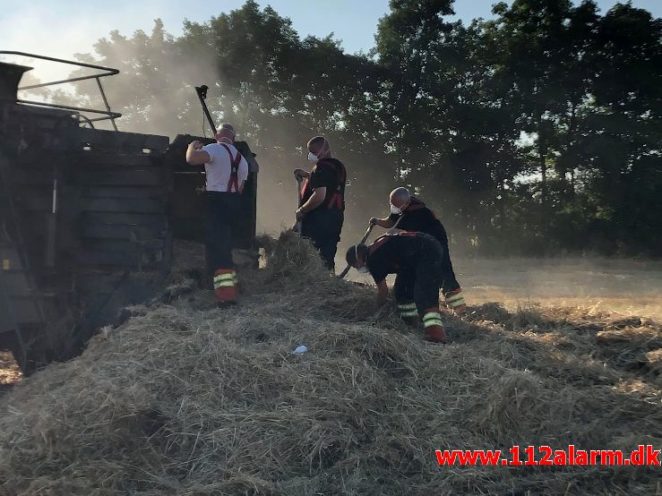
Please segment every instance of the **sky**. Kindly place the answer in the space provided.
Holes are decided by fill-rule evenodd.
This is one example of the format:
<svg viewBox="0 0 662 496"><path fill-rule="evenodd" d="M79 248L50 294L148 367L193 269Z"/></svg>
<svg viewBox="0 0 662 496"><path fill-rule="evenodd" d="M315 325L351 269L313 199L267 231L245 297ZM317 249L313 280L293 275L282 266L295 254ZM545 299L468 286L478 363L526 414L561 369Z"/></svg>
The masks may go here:
<svg viewBox="0 0 662 496"><path fill-rule="evenodd" d="M30 52L70 59L76 53L92 53L94 43L115 29L128 36L141 29L149 33L156 18L163 19L167 31L175 35L181 33L183 19L203 22L221 13L240 7L244 0L125 0L102 1L93 0L0 0L0 49ZM292 20L293 26L300 35L325 36L333 32L335 38L340 39L345 50L351 53L370 50L374 45L374 37L378 20L388 12L388 0L257 0L261 6L271 5L278 13ZM456 17L467 23L477 17L489 18L491 14L491 7L495 0L455 0ZM662 0L631 0L634 6L647 9L658 17L662 17ZM617 0L597 0L603 12L615 4ZM47 73L53 69L43 68Z"/></svg>

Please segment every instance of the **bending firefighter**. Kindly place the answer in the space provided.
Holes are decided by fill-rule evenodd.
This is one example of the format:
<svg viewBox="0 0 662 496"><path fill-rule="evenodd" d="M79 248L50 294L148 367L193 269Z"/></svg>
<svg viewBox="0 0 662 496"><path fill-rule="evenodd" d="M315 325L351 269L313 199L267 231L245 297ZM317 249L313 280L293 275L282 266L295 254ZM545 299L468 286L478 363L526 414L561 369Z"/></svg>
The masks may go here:
<svg viewBox="0 0 662 496"><path fill-rule="evenodd" d="M213 277L213 285L219 306L236 303L237 295L237 277L232 258L233 241L232 236L232 221L239 217L240 196L249 172L248 163L234 146L235 131L231 125L224 123L215 137L217 142L205 146L197 140L189 144L186 154L186 161L192 165L204 165L206 174L207 223L206 251L208 268Z"/></svg>
<svg viewBox="0 0 662 496"><path fill-rule="evenodd" d="M397 274L394 292L400 314L405 321L411 324L417 323L420 315L425 329L425 339L434 342L445 342L446 338L439 306L439 291L443 278L443 249L439 242L429 235L418 232L401 232L382 236L369 246L361 244L350 247L346 255L346 263L362 272L369 272L375 280L378 290L378 303L383 306L388 296L388 289L386 278L388 274Z"/></svg>
<svg viewBox="0 0 662 496"><path fill-rule="evenodd" d="M335 267L334 261L344 220L346 173L344 165L338 160L332 157L329 142L319 135L308 142L308 160L316 164L309 173L301 168L294 171L295 176L301 183L299 207L296 211L297 220L301 222L300 233L303 237L310 239L320 254L325 264L332 271Z"/></svg>
<svg viewBox="0 0 662 496"><path fill-rule="evenodd" d="M384 228L392 228L400 218L397 228L405 231L420 232L425 233L435 238L441 245L443 250L442 271L442 291L444 295L446 306L459 314L465 312L466 306L460 285L456 279L449 254L448 237L443 225L423 202L412 196L406 188L400 187L392 191L389 198L390 202L391 216L381 219L373 217L369 222Z"/></svg>

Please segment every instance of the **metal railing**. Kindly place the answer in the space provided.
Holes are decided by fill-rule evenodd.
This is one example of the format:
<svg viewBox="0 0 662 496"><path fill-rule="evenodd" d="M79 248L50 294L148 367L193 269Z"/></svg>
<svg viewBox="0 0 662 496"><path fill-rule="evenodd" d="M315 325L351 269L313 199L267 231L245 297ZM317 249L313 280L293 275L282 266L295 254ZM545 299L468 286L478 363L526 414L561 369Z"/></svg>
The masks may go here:
<svg viewBox="0 0 662 496"><path fill-rule="evenodd" d="M28 90L95 79L105 106L105 110L86 108L80 107L19 99L16 102L30 105L82 112L101 115L101 117L91 118L84 117L84 120L94 127L94 122L110 120L114 129L118 130L115 119L121 117L121 113L113 112L110 107L103 86L101 82L101 78L119 74L119 70L98 65L80 62L17 51L4 51L0 50L0 55L7 55L23 57L76 66L76 67L93 69L98 72L88 75L69 78L31 85L19 87L18 90Z"/></svg>

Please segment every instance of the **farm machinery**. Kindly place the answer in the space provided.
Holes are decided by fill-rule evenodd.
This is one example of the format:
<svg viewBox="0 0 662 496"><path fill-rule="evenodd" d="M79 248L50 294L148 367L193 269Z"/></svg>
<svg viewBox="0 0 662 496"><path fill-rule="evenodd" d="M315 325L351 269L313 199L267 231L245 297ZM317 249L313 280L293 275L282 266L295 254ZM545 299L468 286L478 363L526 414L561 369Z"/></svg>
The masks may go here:
<svg viewBox="0 0 662 496"><path fill-rule="evenodd" d="M145 301L161 292L171 266L173 240L177 238L200 241L204 235L204 168L185 164L186 144L200 137L179 134L172 142L165 136L120 132L115 124L120 115L110 109L103 85L104 79L120 72L112 68L20 52L3 51L0 55L38 59L86 70L87 75L21 87L21 79L30 67L0 61L0 349L10 350L26 375L53 360L64 360L79 353L96 329L113 322L120 307ZM52 85L76 83L85 80L96 81L105 109L86 108L18 98L19 91ZM246 142L237 142L237 146L252 168L241 200L245 203L235 248L255 251L257 163ZM112 131L94 127L99 121L111 122Z"/></svg>

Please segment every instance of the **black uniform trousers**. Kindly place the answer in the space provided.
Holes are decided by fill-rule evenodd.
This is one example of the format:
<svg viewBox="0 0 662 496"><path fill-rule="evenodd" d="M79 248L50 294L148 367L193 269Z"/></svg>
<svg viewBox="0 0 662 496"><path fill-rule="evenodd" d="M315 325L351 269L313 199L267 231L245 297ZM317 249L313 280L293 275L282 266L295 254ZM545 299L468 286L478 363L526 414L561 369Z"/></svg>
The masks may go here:
<svg viewBox="0 0 662 496"><path fill-rule="evenodd" d="M208 272L212 275L219 269L229 269L233 268L232 250L233 246L232 232L234 223L239 216L241 195L237 193L215 192L206 192L207 200L206 250L206 256Z"/></svg>
<svg viewBox="0 0 662 496"><path fill-rule="evenodd" d="M456 278L451 261L448 246L448 242L444 243L446 244L442 244L443 253L442 264L443 280L442 284L442 288L444 295L461 287Z"/></svg>
<svg viewBox="0 0 662 496"><path fill-rule="evenodd" d="M341 210L322 206L305 215L301 223L301 233L302 237L310 239L315 247L320 253L326 267L330 270L335 270L335 257L337 250L337 245L340 240L340 236L344 220L344 214Z"/></svg>
<svg viewBox="0 0 662 496"><path fill-rule="evenodd" d="M416 303L417 309L421 314L432 308L439 309L439 290L444 280L444 250L441 244L431 236L419 234L421 245L418 258L414 266L404 269L397 274L394 289L394 293L396 300L399 304Z"/></svg>

